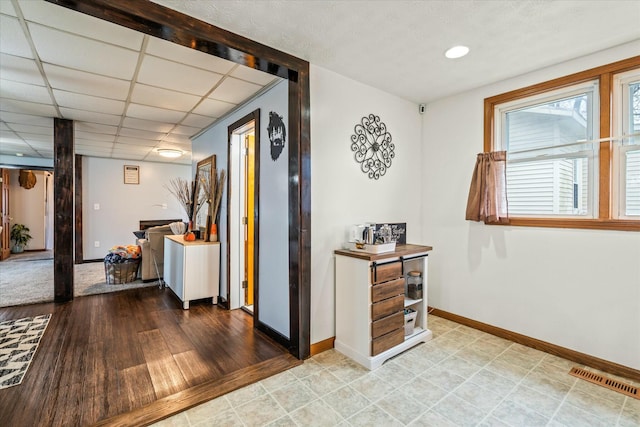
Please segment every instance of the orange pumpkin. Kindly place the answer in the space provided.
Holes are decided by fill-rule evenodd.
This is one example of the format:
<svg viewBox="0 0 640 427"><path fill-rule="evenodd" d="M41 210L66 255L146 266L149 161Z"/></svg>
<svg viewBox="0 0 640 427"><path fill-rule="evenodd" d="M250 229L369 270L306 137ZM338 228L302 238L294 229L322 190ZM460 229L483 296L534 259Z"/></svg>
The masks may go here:
<svg viewBox="0 0 640 427"><path fill-rule="evenodd" d="M187 241L194 241L196 240L195 235L193 232L187 232L184 236L184 240Z"/></svg>

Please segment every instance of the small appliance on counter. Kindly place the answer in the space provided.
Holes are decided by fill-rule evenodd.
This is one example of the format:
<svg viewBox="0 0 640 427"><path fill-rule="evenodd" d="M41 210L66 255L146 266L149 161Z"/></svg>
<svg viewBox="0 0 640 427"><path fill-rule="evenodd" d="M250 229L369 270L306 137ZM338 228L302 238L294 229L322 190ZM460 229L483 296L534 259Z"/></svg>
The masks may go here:
<svg viewBox="0 0 640 427"><path fill-rule="evenodd" d="M351 226L349 230L349 236L346 248L351 250L377 254L380 253L393 252L396 247L396 242L393 238L390 226L386 224L365 223Z"/></svg>

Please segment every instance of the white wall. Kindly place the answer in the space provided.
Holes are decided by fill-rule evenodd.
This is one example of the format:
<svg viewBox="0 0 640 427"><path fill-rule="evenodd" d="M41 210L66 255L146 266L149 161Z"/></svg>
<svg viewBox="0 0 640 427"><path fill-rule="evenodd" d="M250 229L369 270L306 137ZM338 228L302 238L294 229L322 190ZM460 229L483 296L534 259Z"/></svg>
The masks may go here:
<svg viewBox="0 0 640 427"><path fill-rule="evenodd" d="M83 177L83 256L85 260L103 258L113 245L135 244L135 237L131 232L139 230L139 220L178 219L187 220L184 211L175 198L165 187L171 179L182 178L190 181L194 179L191 166L185 165L89 157L84 156L82 165ZM138 165L140 169L140 184L124 184L123 171L124 165ZM95 241L100 242L100 247L93 246ZM94 204L99 204L99 210L94 210ZM162 208L161 204L167 204L167 209Z"/></svg>
<svg viewBox="0 0 640 427"><path fill-rule="evenodd" d="M441 100L428 105L424 120L422 241L434 247L429 270L429 304L443 310L640 370L640 234L635 232L519 227L489 226L464 220L468 190L476 156L483 148L483 98L637 55L640 46L636 42L536 72Z"/></svg>
<svg viewBox="0 0 640 427"><path fill-rule="evenodd" d="M45 228L46 220L45 216L46 190L46 179L44 171L32 170L36 177L36 183L34 187L30 189L26 189L20 186L19 181L19 175L20 169L10 170L9 208L10 222L11 226L17 223L23 224L30 229L29 233L32 237L25 249L28 250L41 250L45 249Z"/></svg>
<svg viewBox="0 0 640 427"><path fill-rule="evenodd" d="M288 204L288 153L289 135L287 136L284 150L276 161L271 160L270 145L266 128L269 123L269 112L274 111L283 116L284 124L288 123L288 81L283 81L270 90L221 121L193 141L194 160L204 158L212 154L216 154L217 169L227 169L227 138L228 126L255 110L260 108L260 179L259 234L259 320L289 339L289 309ZM227 196L225 191L221 204L218 231L221 244L221 266L227 265ZM227 272L225 268L221 268L221 296L226 296Z"/></svg>
<svg viewBox="0 0 640 427"><path fill-rule="evenodd" d="M431 243L422 240L421 201L422 175L421 120L417 105L317 66L312 65L310 71L311 109L311 201L312 209L311 232L311 344L335 336L334 250L341 248L346 240L349 225L365 222L407 222L407 243ZM392 135L396 156L386 174L377 180L370 179L362 172L350 148L354 126L371 113L378 115Z"/></svg>

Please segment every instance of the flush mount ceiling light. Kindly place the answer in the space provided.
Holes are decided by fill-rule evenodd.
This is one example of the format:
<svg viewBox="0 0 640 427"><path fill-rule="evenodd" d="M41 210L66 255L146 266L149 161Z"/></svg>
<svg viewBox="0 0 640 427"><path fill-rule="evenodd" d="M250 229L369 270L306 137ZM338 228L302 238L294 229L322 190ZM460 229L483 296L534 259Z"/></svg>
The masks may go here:
<svg viewBox="0 0 640 427"><path fill-rule="evenodd" d="M464 56L469 53L469 48L466 46L459 45L457 46L452 47L445 52L445 56L450 59L454 59L459 58Z"/></svg>
<svg viewBox="0 0 640 427"><path fill-rule="evenodd" d="M182 151L174 149L159 149L157 150L159 154L159 155L164 157L171 158L175 158L180 157L183 153Z"/></svg>
<svg viewBox="0 0 640 427"><path fill-rule="evenodd" d="M21 157L23 156L23 153L16 153L16 156Z"/></svg>

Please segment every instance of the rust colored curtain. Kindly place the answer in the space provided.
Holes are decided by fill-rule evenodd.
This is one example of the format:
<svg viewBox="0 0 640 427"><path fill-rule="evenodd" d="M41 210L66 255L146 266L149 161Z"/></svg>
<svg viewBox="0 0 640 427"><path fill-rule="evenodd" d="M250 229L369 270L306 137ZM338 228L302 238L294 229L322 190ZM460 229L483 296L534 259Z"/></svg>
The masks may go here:
<svg viewBox="0 0 640 427"><path fill-rule="evenodd" d="M504 223L508 222L508 214L506 184L506 150L497 152L479 153L478 155L470 187L466 212L466 219L474 221L483 221L486 223Z"/></svg>

